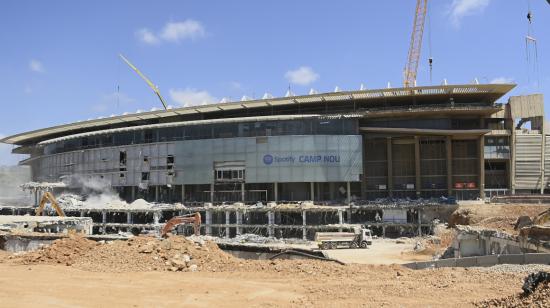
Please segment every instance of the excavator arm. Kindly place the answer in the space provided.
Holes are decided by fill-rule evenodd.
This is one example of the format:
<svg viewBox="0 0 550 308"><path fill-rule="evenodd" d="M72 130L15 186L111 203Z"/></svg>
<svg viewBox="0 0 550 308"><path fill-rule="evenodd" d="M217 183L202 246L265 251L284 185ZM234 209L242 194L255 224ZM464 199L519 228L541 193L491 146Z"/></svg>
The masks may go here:
<svg viewBox="0 0 550 308"><path fill-rule="evenodd" d="M55 210L58 216L62 217L66 217L64 212L59 205L56 200L52 193L48 191L45 191L43 195L40 202L39 206L35 211L35 215L37 216L41 216L43 212L45 206L48 201Z"/></svg>
<svg viewBox="0 0 550 308"><path fill-rule="evenodd" d="M161 237L165 237L170 232L178 225L193 224L194 230L195 235L200 235L201 216L199 212L189 215L181 216L176 216L167 221L165 225L161 231Z"/></svg>

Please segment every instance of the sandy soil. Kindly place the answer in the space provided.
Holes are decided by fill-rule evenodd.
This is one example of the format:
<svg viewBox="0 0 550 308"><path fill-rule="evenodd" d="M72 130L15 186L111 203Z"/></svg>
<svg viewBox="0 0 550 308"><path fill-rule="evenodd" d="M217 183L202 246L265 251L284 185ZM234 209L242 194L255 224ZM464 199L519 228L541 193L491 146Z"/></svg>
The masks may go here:
<svg viewBox="0 0 550 308"><path fill-rule="evenodd" d="M372 246L369 246L369 249L349 249L325 250L324 252L330 257L341 261L347 263L370 264L374 264L378 265L383 264L402 264L417 261L424 261L432 259L432 255L413 254L415 239L411 239L404 243L396 243L396 239L375 239Z"/></svg>
<svg viewBox="0 0 550 308"><path fill-rule="evenodd" d="M59 265L18 265L0 264L0 295L2 306L11 307L76 307L153 307L241 307L245 306L258 307L295 307L376 306L399 307L435 306L458 307L471 306L473 302L490 298L517 294L522 282L522 275L507 273L485 273L474 270L454 269L445 269L426 271L413 271L394 266L368 266L370 273L353 277L335 274L331 279L279 273L245 272L224 273L188 272L146 272L106 273L84 271L71 267Z"/></svg>

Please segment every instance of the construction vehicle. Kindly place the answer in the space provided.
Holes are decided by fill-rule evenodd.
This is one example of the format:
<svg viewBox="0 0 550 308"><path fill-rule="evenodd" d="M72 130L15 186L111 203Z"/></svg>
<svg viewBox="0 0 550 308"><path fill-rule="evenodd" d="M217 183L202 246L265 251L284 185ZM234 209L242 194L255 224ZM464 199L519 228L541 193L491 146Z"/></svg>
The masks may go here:
<svg viewBox="0 0 550 308"><path fill-rule="evenodd" d="M64 212L57 202L56 198L55 198L51 192L47 191L45 191L41 199L38 207L35 211L35 215L38 216L42 216L46 203L50 203L52 207L53 208L54 208L58 216L62 217L66 216Z"/></svg>
<svg viewBox="0 0 550 308"><path fill-rule="evenodd" d="M422 45L425 21L427 13L428 0L417 0L414 20L407 60L407 62L404 71L403 82L405 88L416 86L416 81ZM430 57L429 62L431 68L433 61Z"/></svg>
<svg viewBox="0 0 550 308"><path fill-rule="evenodd" d="M353 248L368 248L369 245L372 245L372 231L364 226L359 225L351 227L351 232L316 232L314 240L318 243L319 248L323 250L336 249L340 247Z"/></svg>
<svg viewBox="0 0 550 308"><path fill-rule="evenodd" d="M160 236L164 237L176 227L180 225L192 224L194 228L194 234L198 236L200 234L201 216L199 212L195 212L197 213L180 216L176 216L168 220L161 231Z"/></svg>

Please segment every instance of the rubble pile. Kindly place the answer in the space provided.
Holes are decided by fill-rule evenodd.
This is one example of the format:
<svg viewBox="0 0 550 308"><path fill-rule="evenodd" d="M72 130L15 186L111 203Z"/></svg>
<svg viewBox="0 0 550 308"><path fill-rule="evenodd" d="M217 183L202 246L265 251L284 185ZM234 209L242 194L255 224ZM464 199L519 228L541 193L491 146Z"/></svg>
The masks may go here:
<svg viewBox="0 0 550 308"><path fill-rule="evenodd" d="M455 202L444 197L439 198L432 198L426 199L420 198L416 199L406 198L380 198L373 200L358 200L354 201L354 204L360 206L375 206L381 208L397 208L418 207L438 205L445 204L451 204Z"/></svg>
<svg viewBox="0 0 550 308"><path fill-rule="evenodd" d="M550 307L550 287L547 285L543 286L539 286L532 294L528 295L524 295L523 293L509 296L501 298L485 300L475 303L476 307Z"/></svg>
<svg viewBox="0 0 550 308"><path fill-rule="evenodd" d="M367 269L340 265L336 263L317 260L249 260L240 259L224 252L213 242L197 239L193 241L184 237L174 236L164 239L140 236L131 238L125 241L121 240L106 242L95 242L76 235L63 239L54 241L52 245L33 252L10 256L9 261L16 264L61 264L78 268L84 270L98 272L133 272L156 271L177 271L192 272L196 271L211 272L267 272L329 276L336 274L344 275L361 272L366 273Z"/></svg>

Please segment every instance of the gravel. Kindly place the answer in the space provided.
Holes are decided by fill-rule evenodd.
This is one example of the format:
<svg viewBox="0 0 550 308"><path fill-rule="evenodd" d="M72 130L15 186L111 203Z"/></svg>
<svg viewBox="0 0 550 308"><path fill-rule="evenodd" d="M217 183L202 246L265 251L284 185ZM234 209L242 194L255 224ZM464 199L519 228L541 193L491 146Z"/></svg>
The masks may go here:
<svg viewBox="0 0 550 308"><path fill-rule="evenodd" d="M528 273L542 271L550 271L550 265L540 264L527 264L523 265L513 264L500 264L495 266L487 267L477 267L478 270L486 272L501 273Z"/></svg>

